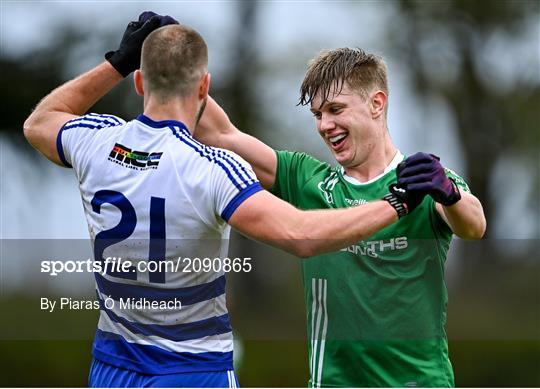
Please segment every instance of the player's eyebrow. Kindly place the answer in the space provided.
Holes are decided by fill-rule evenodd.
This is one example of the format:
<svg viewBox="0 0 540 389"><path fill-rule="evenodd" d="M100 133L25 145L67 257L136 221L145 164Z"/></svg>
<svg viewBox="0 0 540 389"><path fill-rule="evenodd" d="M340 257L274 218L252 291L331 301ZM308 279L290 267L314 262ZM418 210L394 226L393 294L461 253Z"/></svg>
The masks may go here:
<svg viewBox="0 0 540 389"><path fill-rule="evenodd" d="M334 108L341 108L347 105L345 103L332 101L330 102L326 101L317 109L313 107L310 108L310 110L313 114L314 113L324 110Z"/></svg>

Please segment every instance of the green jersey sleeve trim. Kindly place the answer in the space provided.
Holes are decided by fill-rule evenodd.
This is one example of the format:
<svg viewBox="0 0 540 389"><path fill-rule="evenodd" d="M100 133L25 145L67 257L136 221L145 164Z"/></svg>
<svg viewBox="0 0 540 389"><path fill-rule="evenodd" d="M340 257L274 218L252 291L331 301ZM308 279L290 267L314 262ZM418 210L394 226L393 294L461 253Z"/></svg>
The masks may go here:
<svg viewBox="0 0 540 389"><path fill-rule="evenodd" d="M471 193L470 189L468 185L465 180L454 171L452 169L444 168L446 173L447 177L452 178L455 182L459 189L469 193Z"/></svg>

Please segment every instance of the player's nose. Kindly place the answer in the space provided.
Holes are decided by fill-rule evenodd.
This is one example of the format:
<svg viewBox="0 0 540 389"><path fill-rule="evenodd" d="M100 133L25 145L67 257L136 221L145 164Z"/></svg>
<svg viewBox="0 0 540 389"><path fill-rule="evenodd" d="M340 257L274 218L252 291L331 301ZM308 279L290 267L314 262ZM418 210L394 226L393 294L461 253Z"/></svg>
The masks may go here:
<svg viewBox="0 0 540 389"><path fill-rule="evenodd" d="M320 124L320 130L324 132L327 132L332 130L336 128L335 122L331 116L323 113L321 117Z"/></svg>

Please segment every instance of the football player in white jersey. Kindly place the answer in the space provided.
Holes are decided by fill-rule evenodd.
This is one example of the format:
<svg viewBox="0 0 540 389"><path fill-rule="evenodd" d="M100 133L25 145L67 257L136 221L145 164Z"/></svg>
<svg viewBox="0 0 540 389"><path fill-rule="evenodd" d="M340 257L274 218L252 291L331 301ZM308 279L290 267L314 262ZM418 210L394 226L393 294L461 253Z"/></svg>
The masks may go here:
<svg viewBox="0 0 540 389"><path fill-rule="evenodd" d="M127 27L118 50L106 54L107 61L56 89L42 100L24 124L24 133L29 142L54 163L73 168L78 180L85 213L94 249L94 261L101 262L110 257L129 259L131 265L119 271L95 273L97 298L100 303L100 318L94 343L90 385L100 387L184 386L193 387L235 387L237 383L232 364L232 333L225 301L225 272L224 267L194 274L178 271L141 272L138 264L158 264L167 258L194 257L223 258L230 225L249 237L266 242L301 257L332 251L363 239L395 221L414 207L418 199L392 193L383 200L348 209L315 211L301 211L263 190L249 164L232 152L203 145L191 136L205 105L210 82L207 66L207 47L201 36L189 27L178 25L172 17L146 12ZM128 123L113 115L84 113L133 70L136 93L144 97L144 113Z"/></svg>

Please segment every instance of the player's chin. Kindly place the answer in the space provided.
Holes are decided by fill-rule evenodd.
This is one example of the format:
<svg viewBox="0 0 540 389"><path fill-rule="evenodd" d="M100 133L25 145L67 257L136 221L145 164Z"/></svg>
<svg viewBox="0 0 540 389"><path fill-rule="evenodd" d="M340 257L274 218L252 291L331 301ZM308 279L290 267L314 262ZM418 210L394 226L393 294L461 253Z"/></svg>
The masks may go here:
<svg viewBox="0 0 540 389"><path fill-rule="evenodd" d="M334 158L336 159L337 163L341 165L346 168L352 165L352 158L344 153L337 153L339 154L334 153Z"/></svg>
<svg viewBox="0 0 540 389"><path fill-rule="evenodd" d="M327 143L328 146L330 151L338 164L343 165L341 166L345 167L349 166L352 163L353 157L351 153L349 148L342 148L341 150L337 151L329 144Z"/></svg>

